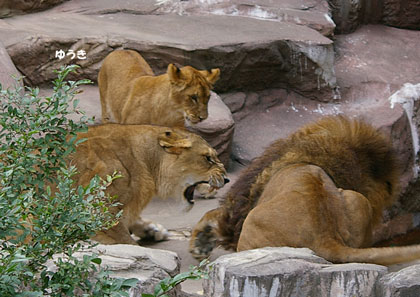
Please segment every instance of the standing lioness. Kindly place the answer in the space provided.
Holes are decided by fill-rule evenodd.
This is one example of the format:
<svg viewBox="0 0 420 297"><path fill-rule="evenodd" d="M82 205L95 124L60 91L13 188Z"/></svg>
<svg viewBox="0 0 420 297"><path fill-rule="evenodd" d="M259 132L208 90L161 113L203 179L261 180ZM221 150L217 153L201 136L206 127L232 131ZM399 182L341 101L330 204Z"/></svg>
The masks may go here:
<svg viewBox="0 0 420 297"><path fill-rule="evenodd" d="M227 180L224 165L218 160L215 150L208 145L200 136L180 129L145 125L128 125L109 124L90 127L87 133L80 133L78 137L88 139L77 147L76 152L72 157L72 162L80 172L76 178L78 184L85 185L96 175L104 177L116 171L120 172L123 177L114 181L106 191L111 195L117 195L118 201L121 205L111 211L116 213L122 209L123 213L118 225L97 235L95 239L102 243L108 244L121 243L135 244L136 242L131 238L130 233L143 237L145 232L145 226L139 215L153 197L168 198L173 198L186 201L190 206L194 203L193 199L194 189L198 184L207 183L214 187L219 188L223 186ZM149 235L156 238L156 234Z"/></svg>
<svg viewBox="0 0 420 297"><path fill-rule="evenodd" d="M220 70L216 69L201 71L189 66L184 67L180 69L169 63L166 74L155 76L152 70L145 60L137 52L130 50L117 50L108 55L103 63L98 76L98 81L102 111L102 122L107 123L111 122L125 124L154 124L158 125L184 127L185 117L194 124L208 118L208 103L212 86L219 78Z"/></svg>

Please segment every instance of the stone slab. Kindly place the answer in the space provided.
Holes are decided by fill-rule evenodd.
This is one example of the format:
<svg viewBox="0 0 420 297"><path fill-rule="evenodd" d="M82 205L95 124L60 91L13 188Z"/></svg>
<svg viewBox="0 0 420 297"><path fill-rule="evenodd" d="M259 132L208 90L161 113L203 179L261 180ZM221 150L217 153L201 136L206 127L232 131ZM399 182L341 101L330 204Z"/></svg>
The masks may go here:
<svg viewBox="0 0 420 297"><path fill-rule="evenodd" d="M284 21L272 21L252 18L210 14L206 15L195 15L155 14L145 15L128 12L122 7L119 12L87 15L80 12L66 12L55 10L0 20L0 36L15 64L27 78L26 83L33 85L45 84L53 78L52 70L64 64L75 63L82 66L78 77L89 78L95 81L102 61L106 55L114 49L123 48L138 50L158 74L164 72L168 64L191 65L202 70L215 67L221 68L221 77L214 90L218 92L234 89L263 89L270 86L289 87L310 97L326 101L331 100L331 89L335 89L336 81L333 67L334 57L332 41L310 27ZM67 55L70 50L77 52L83 49L86 53L86 59L79 59L69 54L60 60L55 54L62 49Z"/></svg>
<svg viewBox="0 0 420 297"><path fill-rule="evenodd" d="M1 83L3 89L6 89L10 87L15 87L16 85L23 88L23 84L21 82L17 82L13 77L18 78L21 76L16 68L13 63L2 43L0 41L0 85Z"/></svg>
<svg viewBox="0 0 420 297"><path fill-rule="evenodd" d="M267 296L339 296L343 297L352 296L374 296L376 285L380 277L387 273L387 268L379 265L354 263L334 265L313 254L311 250L304 248L299 249L284 247L278 248L265 248L246 251L222 256L213 262L213 267L210 271L210 279L205 281L203 285L205 296L219 297L238 296L256 297Z"/></svg>

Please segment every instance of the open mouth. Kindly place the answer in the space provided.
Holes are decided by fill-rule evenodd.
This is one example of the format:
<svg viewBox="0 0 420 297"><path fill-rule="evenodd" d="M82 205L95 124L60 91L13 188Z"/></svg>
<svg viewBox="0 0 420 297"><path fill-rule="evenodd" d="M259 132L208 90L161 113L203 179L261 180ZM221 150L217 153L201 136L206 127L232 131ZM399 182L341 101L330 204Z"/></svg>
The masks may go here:
<svg viewBox="0 0 420 297"><path fill-rule="evenodd" d="M188 186L184 192L184 196L187 201L189 204L193 204L195 203L194 198L194 192L197 185L203 183L209 183L205 181L200 181L202 182L198 182L190 186Z"/></svg>

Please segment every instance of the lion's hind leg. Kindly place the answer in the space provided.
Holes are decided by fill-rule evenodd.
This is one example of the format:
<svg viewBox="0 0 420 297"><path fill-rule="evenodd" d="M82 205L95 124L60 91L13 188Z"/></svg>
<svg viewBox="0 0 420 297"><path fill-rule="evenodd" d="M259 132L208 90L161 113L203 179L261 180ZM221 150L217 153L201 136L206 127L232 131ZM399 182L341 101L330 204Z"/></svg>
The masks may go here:
<svg viewBox="0 0 420 297"><path fill-rule="evenodd" d="M115 226L107 230L104 230L99 232L92 238L93 240L103 244L128 244L137 245L137 243L130 235L129 231L125 226L125 225L120 222Z"/></svg>

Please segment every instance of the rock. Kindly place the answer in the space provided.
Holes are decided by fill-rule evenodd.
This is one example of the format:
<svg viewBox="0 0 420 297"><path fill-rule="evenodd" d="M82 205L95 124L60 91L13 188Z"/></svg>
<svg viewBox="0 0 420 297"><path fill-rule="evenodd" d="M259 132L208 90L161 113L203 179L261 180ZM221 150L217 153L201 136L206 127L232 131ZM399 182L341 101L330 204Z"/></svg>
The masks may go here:
<svg viewBox="0 0 420 297"><path fill-rule="evenodd" d="M243 164L249 164L251 160L260 155L268 145L277 139L286 137L299 128L326 115L345 114L352 117L359 117L364 118L387 134L393 137L396 148L403 163L407 165L405 169L407 173L406 184L412 177L413 158L412 153L412 139L408 119L401 107L392 109L388 100L377 101L373 99L360 99L350 102L343 102L339 104L318 102L307 99L295 93L286 94L280 90L273 90L270 96L267 91L261 96L259 100L265 96L269 98L280 98L274 106L271 102L251 108L244 117L236 121L236 125L233 146L233 158Z"/></svg>
<svg viewBox="0 0 420 297"><path fill-rule="evenodd" d="M416 0L395 0L373 1L358 1L336 0L328 0L332 11L332 17L336 25L336 33L350 33L355 31L361 24L373 24L382 23L386 25L402 28L418 30L420 27L420 2Z"/></svg>
<svg viewBox="0 0 420 297"><path fill-rule="evenodd" d="M250 17L275 21L281 21L288 22L299 25L307 26L318 31L325 36L332 36L335 25L329 15L329 9L327 1L311 0L310 1L304 0L297 1L289 0L278 1L256 0L228 0L208 1L206 4L199 0L181 1L171 0L161 1L162 5L157 9L155 13L176 13L182 15L192 15L217 14Z"/></svg>
<svg viewBox="0 0 420 297"><path fill-rule="evenodd" d="M102 259L101 266L106 267L112 272L112 277L125 279L136 278L139 282L136 287L130 290L130 296L139 296L143 293L153 293L155 285L165 278L174 276L179 273L180 261L176 253L164 250L152 249L139 246L125 244L111 245L103 245L101 244L93 248L82 252L74 253L75 257L82 259L83 255L95 253ZM176 288L169 296L173 297L180 296L180 288ZM54 270L55 266L50 262L48 266L50 270ZM54 255L55 259L61 255Z"/></svg>
<svg viewBox="0 0 420 297"><path fill-rule="evenodd" d="M388 221L384 222L375 228L372 239L376 246L394 246L409 245L415 243L409 233L406 238L407 232L413 232L415 237L416 230L420 231L420 213L404 213L397 216Z"/></svg>
<svg viewBox="0 0 420 297"><path fill-rule="evenodd" d="M245 104L246 94L242 92L236 92L238 93L234 93L224 96L223 101L229 108L232 113L235 113L239 111L243 108Z"/></svg>
<svg viewBox="0 0 420 297"><path fill-rule="evenodd" d="M364 5L365 1L357 1L335 0L329 0L333 20L336 25L335 32L339 34L344 34L353 32L362 24L363 20Z"/></svg>
<svg viewBox="0 0 420 297"><path fill-rule="evenodd" d="M23 86L22 82L18 82L18 83L12 78L15 77L19 79L20 75L18 71L14 65L7 52L2 43L0 41L0 85L1 83L3 89L6 89L10 87L16 87L16 83L19 87L23 87Z"/></svg>
<svg viewBox="0 0 420 297"><path fill-rule="evenodd" d="M411 153L415 156L414 160L411 162L412 176L414 178L409 180L411 183L405 194L400 198L401 207L408 211L420 211L420 204L418 190L420 186L420 182L418 179L420 164L419 157L420 145L419 134L418 132L420 128L420 83L415 85L407 83L398 91L388 98L392 107L397 104L403 107L409 120L412 139Z"/></svg>
<svg viewBox="0 0 420 297"><path fill-rule="evenodd" d="M342 100L353 100L353 98L362 97L368 98L373 97L384 100L402 87L406 83L410 83L415 84L419 83L418 70L420 66L420 43L420 31L403 30L379 25L368 25L362 27L352 34L338 35L335 42L337 57L335 65L335 71L337 79L337 83L340 89ZM402 44L406 45L404 47L398 46Z"/></svg>
<svg viewBox="0 0 420 297"><path fill-rule="evenodd" d="M205 281L203 285L205 296L245 296L249 297L276 296L338 296L342 297L351 296L374 296L376 285L380 277L387 273L387 267L370 264L359 264L355 263L334 265L315 255L307 248L298 249L282 247L279 248L265 248L246 251L222 256L213 262L213 268L210 272L210 279Z"/></svg>
<svg viewBox="0 0 420 297"><path fill-rule="evenodd" d="M378 285L377 284L376 296L387 297L413 297L420 296L420 263L403 269L397 272L387 274L380 278Z"/></svg>
<svg viewBox="0 0 420 297"><path fill-rule="evenodd" d="M214 1L190 0L186 1L170 0L143 0L141 4L125 0L116 2L111 0L94 1L82 0L75 1L73 0L57 7L53 10L65 12L74 12L86 14L106 14L120 12L123 8L125 12L140 15L156 15L167 14L190 15L206 15L210 14L219 15L226 15L246 17L276 21L282 21L300 25L307 26L318 31L325 36L332 36L335 25L330 17L328 3L324 0L301 0L297 1L289 0L278 1L256 0L220 0Z"/></svg>
<svg viewBox="0 0 420 297"><path fill-rule="evenodd" d="M52 7L67 0L45 0L41 1L31 0L2 0L0 3L0 18L9 17L15 15L34 12L44 10Z"/></svg>
<svg viewBox="0 0 420 297"><path fill-rule="evenodd" d="M385 0L383 3L383 10L382 21L384 24L396 27L416 30L420 30L420 2L416 0Z"/></svg>
<svg viewBox="0 0 420 297"><path fill-rule="evenodd" d="M63 7L41 13L10 18L0 23L0 36L15 64L27 78L27 83L33 85L45 84L53 78L52 70L64 64L75 63L82 66L78 76L73 78L89 78L95 81L101 62L108 53L117 48L133 49L140 52L158 74L166 71L168 63L176 63L180 65L190 65L200 69L221 68L221 78L215 86L215 91L220 92L236 90L259 90L272 87L290 88L311 98L326 101L332 100L332 91L337 86L333 67L334 59L334 52L331 40L311 28L284 21L270 21L248 17L238 17L212 14L204 15L134 15L133 5L124 0L116 13L88 15L76 12L63 12ZM82 50L86 52L86 59L80 59L75 54ZM150 0L144 4L150 6ZM127 11L123 5L129 5Z"/></svg>
<svg viewBox="0 0 420 297"><path fill-rule="evenodd" d="M191 124L188 127L189 130L202 136L217 152L220 160L228 169L230 157L235 124L229 109L223 102L219 96L215 93L211 91L211 96L208 107L209 115L207 119L195 125Z"/></svg>

